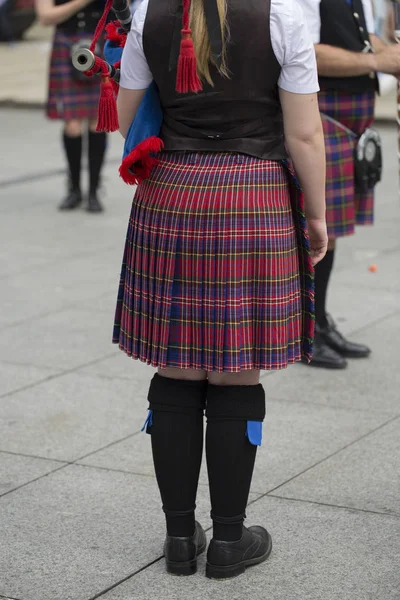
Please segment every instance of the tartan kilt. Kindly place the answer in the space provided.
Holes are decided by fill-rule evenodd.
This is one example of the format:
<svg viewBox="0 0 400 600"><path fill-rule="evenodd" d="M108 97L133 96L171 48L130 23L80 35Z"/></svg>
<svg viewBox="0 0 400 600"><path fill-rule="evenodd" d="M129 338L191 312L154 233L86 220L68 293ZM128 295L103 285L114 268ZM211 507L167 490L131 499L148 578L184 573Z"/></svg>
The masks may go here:
<svg viewBox="0 0 400 600"><path fill-rule="evenodd" d="M281 369L305 356L310 360L314 329L313 276L300 189L286 165L237 154L163 152L149 179L138 186L130 215L116 309L113 340L127 355L156 367L169 367L224 372L237 372L250 369L272 370Z"/></svg>
<svg viewBox="0 0 400 600"><path fill-rule="evenodd" d="M374 116L375 95L373 91L360 94L345 94L341 91L329 90L322 90L319 95L319 103L324 131L327 161L327 176L326 193L328 234L330 238L334 238L354 234L355 225L368 225L373 224L374 209L374 189L370 190L366 193L359 193L355 191L354 174L354 156L357 140L367 128L372 125ZM324 117L325 114L339 122L356 134L353 136Z"/></svg>
<svg viewBox="0 0 400 600"><path fill-rule="evenodd" d="M70 52L72 45L83 39L91 39L92 34L87 33L69 34L56 29L50 61L47 114L50 119L60 119L64 120L79 119L97 120L100 90L100 82L97 77L87 78L87 81L79 81L73 77L73 69Z"/></svg>

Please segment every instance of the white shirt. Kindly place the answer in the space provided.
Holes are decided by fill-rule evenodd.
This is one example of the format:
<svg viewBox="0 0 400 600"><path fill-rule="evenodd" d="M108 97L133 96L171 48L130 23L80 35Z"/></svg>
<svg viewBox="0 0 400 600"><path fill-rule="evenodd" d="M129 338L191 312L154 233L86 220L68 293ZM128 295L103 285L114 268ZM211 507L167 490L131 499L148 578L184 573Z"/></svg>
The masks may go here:
<svg viewBox="0 0 400 600"><path fill-rule="evenodd" d="M321 22L320 13L320 6L321 0L297 0L301 5L307 21L309 30L313 41L316 44L320 43ZM362 0L367 27L369 33L375 33L375 26L373 13L372 0Z"/></svg>
<svg viewBox="0 0 400 600"><path fill-rule="evenodd" d="M293 93L306 94L319 92L316 60L314 47L302 9L296 0L271 0L271 8L270 29L272 46L277 60L282 68L278 86L284 90ZM133 90L140 89L147 89L153 79L143 51L143 29L149 0L142 0L134 15L130 32L122 56L120 85L124 88Z"/></svg>

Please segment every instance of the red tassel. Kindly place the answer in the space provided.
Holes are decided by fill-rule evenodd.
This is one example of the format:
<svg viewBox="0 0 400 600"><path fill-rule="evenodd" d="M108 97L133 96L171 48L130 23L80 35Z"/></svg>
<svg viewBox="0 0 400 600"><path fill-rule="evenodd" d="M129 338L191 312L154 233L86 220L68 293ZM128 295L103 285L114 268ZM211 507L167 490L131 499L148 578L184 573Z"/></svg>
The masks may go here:
<svg viewBox="0 0 400 600"><path fill-rule="evenodd" d="M202 84L197 73L197 61L190 29L184 30L181 31L183 37L181 41L180 52L177 69L176 90L179 93L198 92L202 90Z"/></svg>
<svg viewBox="0 0 400 600"><path fill-rule="evenodd" d="M98 121L96 131L114 132L119 129L118 115L115 94L113 85L108 76L102 75L99 104L98 107Z"/></svg>
<svg viewBox="0 0 400 600"><path fill-rule="evenodd" d="M154 166L157 164L158 160L151 155L151 154L160 152L163 148L164 144L162 140L155 135L144 140L135 147L123 160L119 170L120 175L124 182L130 185L137 185L149 177Z"/></svg>
<svg viewBox="0 0 400 600"><path fill-rule="evenodd" d="M183 15L182 19L183 27L181 32L182 37L177 69L176 89L177 93L198 92L202 90L202 84L197 73L197 61L192 38L192 32L190 28L190 8L191 0L183 0Z"/></svg>

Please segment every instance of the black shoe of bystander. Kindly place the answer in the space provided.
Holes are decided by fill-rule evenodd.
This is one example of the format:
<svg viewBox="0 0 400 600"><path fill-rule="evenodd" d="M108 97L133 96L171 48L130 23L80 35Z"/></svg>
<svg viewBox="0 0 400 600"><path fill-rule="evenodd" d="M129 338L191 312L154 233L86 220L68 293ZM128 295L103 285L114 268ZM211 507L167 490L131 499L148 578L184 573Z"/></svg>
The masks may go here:
<svg viewBox="0 0 400 600"><path fill-rule="evenodd" d="M349 341L339 332L335 323L331 316L327 314L327 326L318 330L319 334L327 345L333 350L338 353L343 357L350 358L366 358L371 354L371 350L367 346Z"/></svg>
<svg viewBox="0 0 400 600"><path fill-rule="evenodd" d="M82 202L82 195L80 189L76 188L71 188L67 195L63 200L59 206L59 210L63 211L72 210L78 207Z"/></svg>

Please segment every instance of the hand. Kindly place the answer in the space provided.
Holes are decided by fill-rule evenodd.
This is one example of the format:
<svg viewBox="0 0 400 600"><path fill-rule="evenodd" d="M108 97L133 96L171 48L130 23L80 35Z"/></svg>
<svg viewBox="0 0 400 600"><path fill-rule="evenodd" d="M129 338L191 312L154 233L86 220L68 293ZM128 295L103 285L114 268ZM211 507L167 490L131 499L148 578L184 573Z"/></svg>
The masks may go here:
<svg viewBox="0 0 400 600"><path fill-rule="evenodd" d="M397 45L386 46L384 50L374 55L375 60L376 64L376 71L397 76L400 76L400 45L396 44Z"/></svg>
<svg viewBox="0 0 400 600"><path fill-rule="evenodd" d="M307 225L310 243L310 250L312 265L314 266L323 259L327 251L328 241L327 228L325 219L307 219Z"/></svg>

